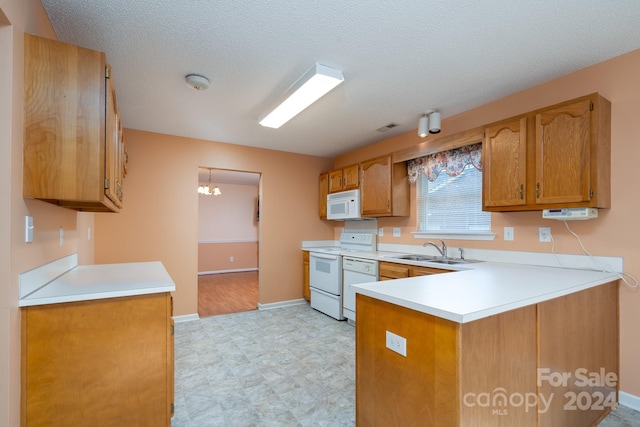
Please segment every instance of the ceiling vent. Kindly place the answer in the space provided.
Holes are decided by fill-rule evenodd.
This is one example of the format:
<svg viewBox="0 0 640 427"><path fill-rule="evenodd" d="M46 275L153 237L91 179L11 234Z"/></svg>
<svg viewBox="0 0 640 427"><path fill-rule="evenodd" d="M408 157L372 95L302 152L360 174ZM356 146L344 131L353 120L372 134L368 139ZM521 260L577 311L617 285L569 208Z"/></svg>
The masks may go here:
<svg viewBox="0 0 640 427"><path fill-rule="evenodd" d="M400 125L396 123L391 123L387 125L376 129L376 131L383 133Z"/></svg>

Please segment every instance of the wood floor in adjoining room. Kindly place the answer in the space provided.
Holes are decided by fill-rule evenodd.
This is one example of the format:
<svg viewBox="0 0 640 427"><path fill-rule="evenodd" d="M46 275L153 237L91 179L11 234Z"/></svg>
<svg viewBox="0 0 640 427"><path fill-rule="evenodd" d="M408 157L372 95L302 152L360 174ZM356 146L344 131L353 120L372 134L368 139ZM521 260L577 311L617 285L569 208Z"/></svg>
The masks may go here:
<svg viewBox="0 0 640 427"><path fill-rule="evenodd" d="M248 272L224 273L198 276L198 313L201 318L217 315L256 310L258 303L258 271L250 271Z"/></svg>

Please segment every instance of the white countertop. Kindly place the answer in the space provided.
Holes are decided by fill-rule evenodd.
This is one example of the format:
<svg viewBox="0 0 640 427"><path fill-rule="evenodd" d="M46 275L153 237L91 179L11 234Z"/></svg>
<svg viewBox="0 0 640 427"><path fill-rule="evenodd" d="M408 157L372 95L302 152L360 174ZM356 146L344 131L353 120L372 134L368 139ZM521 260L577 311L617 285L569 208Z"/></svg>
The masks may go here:
<svg viewBox="0 0 640 427"><path fill-rule="evenodd" d="M87 265L78 266L63 274L54 280L18 300L20 307L118 297L140 295L175 291L175 285L168 273L160 261L151 262Z"/></svg>
<svg viewBox="0 0 640 427"><path fill-rule="evenodd" d="M485 262L456 265L446 265L424 262L415 263L383 257L374 257L386 261L458 270L447 273L391 280L366 284L352 285L357 293L421 312L460 323L464 323L549 300L617 280L617 274L596 271L490 262Z"/></svg>

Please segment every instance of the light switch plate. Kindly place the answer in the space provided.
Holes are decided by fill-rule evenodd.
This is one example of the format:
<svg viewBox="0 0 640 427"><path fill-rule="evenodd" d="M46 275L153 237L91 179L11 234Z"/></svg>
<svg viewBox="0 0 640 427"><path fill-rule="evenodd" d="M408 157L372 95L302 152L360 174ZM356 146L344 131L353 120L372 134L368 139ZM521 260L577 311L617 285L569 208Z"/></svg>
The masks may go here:
<svg viewBox="0 0 640 427"><path fill-rule="evenodd" d="M33 232L34 228L33 223L33 217L31 216L25 216L25 242L28 243L33 242Z"/></svg>
<svg viewBox="0 0 640 427"><path fill-rule="evenodd" d="M507 241L513 241L514 239L514 228L512 227L504 227L504 240Z"/></svg>

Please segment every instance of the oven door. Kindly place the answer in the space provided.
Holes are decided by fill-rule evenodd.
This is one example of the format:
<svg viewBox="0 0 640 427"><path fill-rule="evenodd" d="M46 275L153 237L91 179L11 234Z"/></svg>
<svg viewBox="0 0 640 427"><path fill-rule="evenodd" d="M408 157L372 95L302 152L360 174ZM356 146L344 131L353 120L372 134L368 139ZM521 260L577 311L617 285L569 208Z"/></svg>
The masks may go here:
<svg viewBox="0 0 640 427"><path fill-rule="evenodd" d="M310 283L310 287L315 288L334 295L341 295L342 285L342 261L340 255L336 255L320 253L310 252L309 256L310 266L309 279Z"/></svg>

